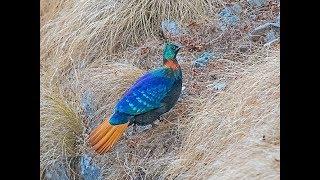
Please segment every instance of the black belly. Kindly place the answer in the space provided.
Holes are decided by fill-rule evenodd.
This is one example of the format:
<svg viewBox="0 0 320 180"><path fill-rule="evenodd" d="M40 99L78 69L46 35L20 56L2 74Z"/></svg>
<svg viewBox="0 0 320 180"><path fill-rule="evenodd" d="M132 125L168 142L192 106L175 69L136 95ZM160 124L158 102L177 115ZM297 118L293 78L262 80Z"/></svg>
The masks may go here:
<svg viewBox="0 0 320 180"><path fill-rule="evenodd" d="M130 121L130 125L134 123L135 124L142 126L144 126L150 124L151 124L156 120L163 114L167 112L174 106L178 99L181 93L182 85L182 79L178 80L174 83L172 88L168 93L166 97L161 101L161 107L136 116Z"/></svg>

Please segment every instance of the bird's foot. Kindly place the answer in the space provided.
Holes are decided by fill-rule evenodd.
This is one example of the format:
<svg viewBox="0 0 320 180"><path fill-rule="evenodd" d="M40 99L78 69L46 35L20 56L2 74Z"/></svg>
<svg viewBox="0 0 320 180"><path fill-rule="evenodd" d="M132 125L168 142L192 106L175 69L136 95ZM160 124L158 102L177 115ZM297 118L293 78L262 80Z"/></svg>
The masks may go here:
<svg viewBox="0 0 320 180"><path fill-rule="evenodd" d="M152 123L151 124L152 128L154 128L158 126L158 124Z"/></svg>
<svg viewBox="0 0 320 180"><path fill-rule="evenodd" d="M162 119L158 119L156 120L151 123L152 127L152 128L156 127L160 124L161 120Z"/></svg>

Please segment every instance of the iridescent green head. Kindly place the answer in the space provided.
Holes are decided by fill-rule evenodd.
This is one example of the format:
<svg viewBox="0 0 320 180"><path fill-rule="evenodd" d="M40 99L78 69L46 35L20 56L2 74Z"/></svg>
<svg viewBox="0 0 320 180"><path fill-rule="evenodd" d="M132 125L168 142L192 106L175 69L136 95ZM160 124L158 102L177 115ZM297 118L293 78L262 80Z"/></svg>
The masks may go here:
<svg viewBox="0 0 320 180"><path fill-rule="evenodd" d="M175 59L178 52L182 46L175 45L170 43L167 43L165 46L164 50L163 55L164 60L173 60Z"/></svg>

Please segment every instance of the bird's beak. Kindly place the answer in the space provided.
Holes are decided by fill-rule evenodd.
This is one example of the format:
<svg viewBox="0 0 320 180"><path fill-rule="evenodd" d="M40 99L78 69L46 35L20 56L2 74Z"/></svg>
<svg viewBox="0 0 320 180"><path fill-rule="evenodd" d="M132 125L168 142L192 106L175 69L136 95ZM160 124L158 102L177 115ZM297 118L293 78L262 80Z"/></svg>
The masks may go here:
<svg viewBox="0 0 320 180"><path fill-rule="evenodd" d="M178 49L180 49L184 47L183 45L178 45Z"/></svg>

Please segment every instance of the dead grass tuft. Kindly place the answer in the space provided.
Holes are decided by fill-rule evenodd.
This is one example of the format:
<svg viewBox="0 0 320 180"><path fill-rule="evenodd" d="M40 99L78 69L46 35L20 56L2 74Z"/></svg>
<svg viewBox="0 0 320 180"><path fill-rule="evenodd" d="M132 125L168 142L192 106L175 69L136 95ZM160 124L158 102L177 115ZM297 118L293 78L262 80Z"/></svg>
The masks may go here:
<svg viewBox="0 0 320 180"><path fill-rule="evenodd" d="M79 149L77 146L78 142L81 137L83 130L83 125L80 118L74 103L71 102L67 102L63 96L56 94L50 93L42 88L40 108L40 150L40 165L42 173L50 166L59 161L63 161L69 159L67 158L79 155Z"/></svg>

